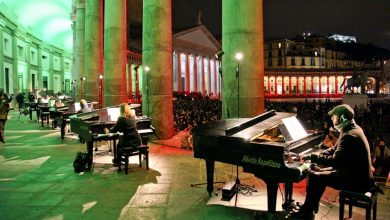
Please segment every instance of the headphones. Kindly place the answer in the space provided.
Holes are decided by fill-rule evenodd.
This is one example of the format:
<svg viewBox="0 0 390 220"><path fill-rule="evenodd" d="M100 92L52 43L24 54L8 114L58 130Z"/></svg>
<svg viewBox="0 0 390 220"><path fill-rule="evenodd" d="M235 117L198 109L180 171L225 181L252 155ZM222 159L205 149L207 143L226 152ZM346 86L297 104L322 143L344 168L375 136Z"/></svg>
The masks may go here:
<svg viewBox="0 0 390 220"><path fill-rule="evenodd" d="M344 115L341 115L340 118L340 122L343 123L347 121L347 120Z"/></svg>

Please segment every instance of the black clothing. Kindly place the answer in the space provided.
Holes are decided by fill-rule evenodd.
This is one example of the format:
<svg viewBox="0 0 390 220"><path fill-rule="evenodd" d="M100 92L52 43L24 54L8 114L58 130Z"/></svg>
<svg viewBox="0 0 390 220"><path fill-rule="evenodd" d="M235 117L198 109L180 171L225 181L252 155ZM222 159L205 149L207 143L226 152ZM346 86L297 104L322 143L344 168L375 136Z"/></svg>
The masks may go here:
<svg viewBox="0 0 390 220"><path fill-rule="evenodd" d="M85 113L93 111L92 110L92 109L88 107L83 107L85 108L81 108L81 109L76 112L78 113Z"/></svg>
<svg viewBox="0 0 390 220"><path fill-rule="evenodd" d="M320 155L313 154L311 157L312 162L323 165L331 169L329 171L309 172L307 186L307 193L304 205L305 208L309 210L314 210L318 207L320 199L325 190L326 186L336 189L350 190L352 191L365 192L375 185L371 168L370 147L362 129L352 121L351 124L344 127L340 134L339 138L334 147L324 151Z"/></svg>
<svg viewBox="0 0 390 220"><path fill-rule="evenodd" d="M118 145L118 149L122 147L136 147L140 145L141 145L141 138L136 128L136 120L131 118L127 118L120 116L117 121L116 123L110 130L111 133L120 132L124 133L122 137L119 141Z"/></svg>
<svg viewBox="0 0 390 220"><path fill-rule="evenodd" d="M24 93L19 93L16 97L17 103L18 101L19 110L20 112L20 109L24 108L24 100L25 96L24 98Z"/></svg>

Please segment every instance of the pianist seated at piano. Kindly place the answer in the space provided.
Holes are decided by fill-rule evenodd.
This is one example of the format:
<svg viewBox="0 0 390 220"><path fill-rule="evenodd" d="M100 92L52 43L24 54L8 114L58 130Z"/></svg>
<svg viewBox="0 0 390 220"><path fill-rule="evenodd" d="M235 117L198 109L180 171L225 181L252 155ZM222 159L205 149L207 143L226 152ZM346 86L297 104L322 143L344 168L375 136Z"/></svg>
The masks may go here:
<svg viewBox="0 0 390 220"><path fill-rule="evenodd" d="M141 145L141 137L138 132L137 129L136 118L135 111L131 109L129 105L126 103L122 103L120 106L120 116L119 116L115 125L109 129L105 127L105 132L108 133L108 132L113 133L119 132L123 133L123 134L119 141L117 145L117 156L114 158L121 158L122 151L121 148L127 147L137 147ZM114 161L115 165L119 161Z"/></svg>
<svg viewBox="0 0 390 220"><path fill-rule="evenodd" d="M93 110L89 107L88 106L87 101L85 99L81 99L80 102L80 110L77 111L77 113L85 113L90 112Z"/></svg>
<svg viewBox="0 0 390 220"><path fill-rule="evenodd" d="M338 142L332 147L319 153L315 153L303 156L302 161L310 160L312 164L311 169L307 178L306 197L303 205L297 206L295 212L291 212L291 217L303 219L314 219L315 215L314 213L318 211L320 199L326 187L331 187L338 190L347 190L359 192L365 192L375 188L375 184L371 167L370 148L362 129L354 122L354 111L351 106L345 104L337 106L328 112L334 126L340 133Z"/></svg>

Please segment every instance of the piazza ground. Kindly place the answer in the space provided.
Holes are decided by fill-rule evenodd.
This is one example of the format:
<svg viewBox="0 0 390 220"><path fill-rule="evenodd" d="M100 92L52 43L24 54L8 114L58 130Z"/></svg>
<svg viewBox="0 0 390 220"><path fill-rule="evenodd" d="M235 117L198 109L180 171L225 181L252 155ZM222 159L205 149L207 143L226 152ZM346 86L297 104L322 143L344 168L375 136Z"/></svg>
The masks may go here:
<svg viewBox="0 0 390 220"><path fill-rule="evenodd" d="M259 179L250 174L239 172L241 182L256 187L257 191L245 195L241 194L237 197L237 207L235 207L235 197L229 202L220 201L222 184L215 185L215 193L209 197L204 185L191 187L191 183L205 183L205 165L204 161L194 158L192 152L187 150L155 144L150 144L150 169L146 171L144 160L142 168L138 167L137 157L131 158L129 175L117 171L117 168L112 166L110 162L111 158L108 144L104 142L98 144L98 151L94 151L95 161L93 171L79 174L74 173L72 164L77 151L85 151L85 145L79 142L77 136L68 132L63 142L60 138L59 130L52 130L50 126L41 127L34 117L31 122L27 116L21 115L16 111L11 111L6 126L5 138L6 144L0 145L0 220L15 219L165 219L255 219L263 219L264 212L254 210L266 208L266 191L264 183ZM338 219L338 192L328 188L321 201L320 212L316 215L316 219ZM235 175L235 167L228 164L216 163L216 181L234 181ZM390 219L389 204L390 192L385 189L385 195L380 195L378 199L378 219ZM305 193L305 181L295 185L294 192L294 198L302 203ZM353 219L365 219L363 209L354 208ZM283 219L286 213L278 210L276 218ZM281 196L278 195L278 209L280 210Z"/></svg>

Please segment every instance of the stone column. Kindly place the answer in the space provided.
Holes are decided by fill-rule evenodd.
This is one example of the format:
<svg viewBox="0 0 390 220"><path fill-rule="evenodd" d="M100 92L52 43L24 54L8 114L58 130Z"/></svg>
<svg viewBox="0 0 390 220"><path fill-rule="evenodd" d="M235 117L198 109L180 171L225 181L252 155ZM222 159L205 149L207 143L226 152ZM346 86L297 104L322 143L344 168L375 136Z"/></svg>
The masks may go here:
<svg viewBox="0 0 390 220"><path fill-rule="evenodd" d="M98 101L99 93L99 82L98 77L99 73L103 73L103 37L102 33L103 29L102 14L102 0L86 0L85 13L85 75L86 79L84 83L85 83L85 96L86 100L91 101Z"/></svg>
<svg viewBox="0 0 390 220"><path fill-rule="evenodd" d="M194 80L193 78L194 82L194 91L197 92L198 92L198 57L195 53L194 56Z"/></svg>
<svg viewBox="0 0 390 220"><path fill-rule="evenodd" d="M18 37L16 36L20 35L15 31L13 31L12 34L12 53L13 71L12 69L13 76L13 80L12 78L13 86L12 84L13 89L12 94L16 95L15 96L19 93L22 92L19 84L19 80L18 65L18 58L17 41ZM11 94L11 91L10 92Z"/></svg>
<svg viewBox="0 0 390 220"><path fill-rule="evenodd" d="M80 87L80 77L84 76L85 74L84 70L85 62L85 0L76 0L75 11L76 9L76 13L75 36L75 43L74 41L75 46L74 57L73 56L75 66L74 71L72 74L72 78L76 81L75 86L72 87L76 90L74 92L76 100L79 100L81 96L82 91Z"/></svg>
<svg viewBox="0 0 390 220"><path fill-rule="evenodd" d="M142 58L142 67L149 66L150 70L147 77L143 73L143 104L142 109L144 114L149 110L149 114L152 118L152 122L156 130L158 139L170 139L173 135L173 106L172 93L173 89L172 72L172 25L171 16L172 12L171 5L171 0L149 0L143 2L143 34L142 45L143 49ZM146 92L147 83L150 86Z"/></svg>
<svg viewBox="0 0 390 220"><path fill-rule="evenodd" d="M0 39L2 42L0 44L0 73L3 73L1 74L0 75L0 82L3 82L3 86L4 84L4 51L3 46L4 42L3 37L3 28L5 27L5 23L4 21L0 19ZM3 87L2 85L1 87ZM4 87L3 89L5 89Z"/></svg>
<svg viewBox="0 0 390 220"><path fill-rule="evenodd" d="M36 87L38 88L34 88L33 92L35 92L35 89L39 89L37 90L43 89L43 85L42 70L42 48L40 44L37 44L37 63L38 67L37 78L37 83Z"/></svg>
<svg viewBox="0 0 390 220"><path fill-rule="evenodd" d="M126 79L127 45L126 32L126 0L106 0L105 3L104 28L104 100L105 106L117 105L127 101L126 90L127 92Z"/></svg>
<svg viewBox="0 0 390 220"><path fill-rule="evenodd" d="M222 101L223 105L223 118L252 117L264 112L264 58L263 49L264 45L263 32L263 0L248 0L242 1L238 4L236 0L222 0L222 45L224 53L222 64L223 72L223 80L224 84ZM243 58L240 62L235 59L235 55L240 52L243 54ZM239 74L235 73L239 64ZM238 87L238 80L240 84Z"/></svg>
<svg viewBox="0 0 390 220"><path fill-rule="evenodd" d="M31 53L30 49L31 47L31 41L27 39L26 40L25 48L26 50L26 57L25 55L26 69L27 87L26 89L30 90L28 91L33 91L32 88L32 81L30 64L31 58L30 59ZM27 93L26 94L27 96Z"/></svg>
<svg viewBox="0 0 390 220"><path fill-rule="evenodd" d="M59 91L55 91L54 89L55 87L54 84L54 59L55 51L51 50L49 50L49 55L48 59L49 59L48 81L48 90L53 90L54 95L55 93Z"/></svg>
<svg viewBox="0 0 390 220"><path fill-rule="evenodd" d="M65 73L64 58L64 54L61 54L60 57L60 69L61 73L60 78L61 87L60 89L62 94L66 93L65 92Z"/></svg>

